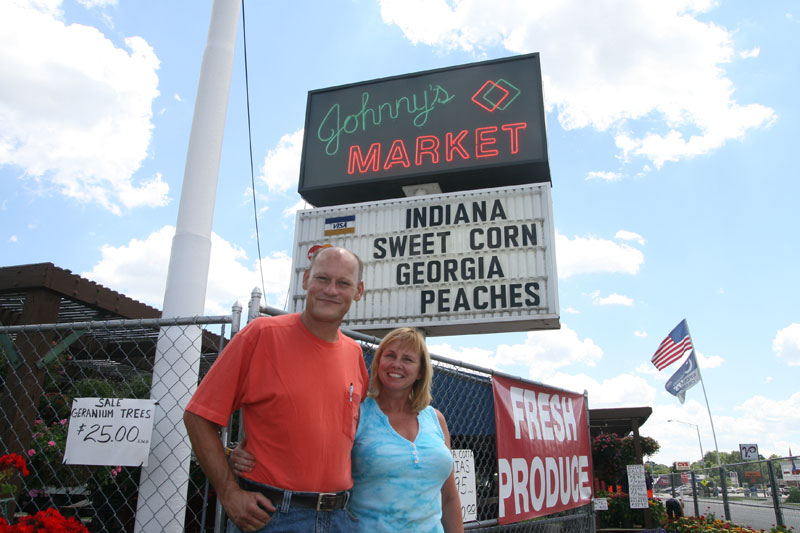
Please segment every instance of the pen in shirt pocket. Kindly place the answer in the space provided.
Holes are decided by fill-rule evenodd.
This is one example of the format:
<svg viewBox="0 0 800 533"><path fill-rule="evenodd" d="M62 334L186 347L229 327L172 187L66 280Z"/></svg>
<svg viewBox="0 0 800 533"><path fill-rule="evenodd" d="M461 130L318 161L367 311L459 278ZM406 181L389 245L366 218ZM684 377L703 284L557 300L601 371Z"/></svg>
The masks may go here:
<svg viewBox="0 0 800 533"><path fill-rule="evenodd" d="M353 398L353 385L351 382L349 389L349 401L352 402Z"/></svg>

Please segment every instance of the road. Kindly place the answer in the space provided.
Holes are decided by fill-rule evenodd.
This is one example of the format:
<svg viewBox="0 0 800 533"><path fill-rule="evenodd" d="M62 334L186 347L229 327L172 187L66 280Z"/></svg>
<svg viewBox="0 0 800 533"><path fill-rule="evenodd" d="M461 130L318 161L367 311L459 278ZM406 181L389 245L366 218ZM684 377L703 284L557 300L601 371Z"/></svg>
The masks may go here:
<svg viewBox="0 0 800 533"><path fill-rule="evenodd" d="M731 516L731 522L738 525L745 525L757 529L763 529L767 530L776 524L776 517L771 499L759 498L729 498L729 505ZM725 519L722 498L698 498L698 505L701 516L713 513L717 519ZM794 527L795 531L800 531L800 507L783 504L782 508L784 522L787 527ZM680 498L684 501L684 511L686 515L694 515L694 504L692 498L689 496Z"/></svg>

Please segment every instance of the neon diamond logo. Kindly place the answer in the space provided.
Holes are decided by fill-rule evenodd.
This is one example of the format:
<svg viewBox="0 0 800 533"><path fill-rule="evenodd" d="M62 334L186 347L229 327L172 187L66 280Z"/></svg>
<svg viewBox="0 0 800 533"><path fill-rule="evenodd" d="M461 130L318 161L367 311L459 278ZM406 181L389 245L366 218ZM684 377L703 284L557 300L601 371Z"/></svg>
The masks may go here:
<svg viewBox="0 0 800 533"><path fill-rule="evenodd" d="M490 112L497 110L503 111L522 93L519 89L507 81L501 78L496 82L488 79L472 97L471 100L479 106Z"/></svg>

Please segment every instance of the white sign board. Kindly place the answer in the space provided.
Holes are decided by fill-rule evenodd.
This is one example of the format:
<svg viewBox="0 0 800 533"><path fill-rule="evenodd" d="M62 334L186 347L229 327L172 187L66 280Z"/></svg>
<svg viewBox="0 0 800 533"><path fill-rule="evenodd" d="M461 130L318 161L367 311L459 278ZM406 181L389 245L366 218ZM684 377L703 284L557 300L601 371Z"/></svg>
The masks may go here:
<svg viewBox="0 0 800 533"><path fill-rule="evenodd" d="M739 444L740 450L743 461L755 460L759 460L758 448L757 444Z"/></svg>
<svg viewBox="0 0 800 533"><path fill-rule="evenodd" d="M352 305L342 324L347 328L379 336L399 325L423 328L428 335L448 335L560 328L559 317L551 191L549 182L529 185L422 196L299 211L297 216L289 310L298 313L306 305L302 277L314 250L327 246L341 246L357 254L364 263L365 297Z"/></svg>
<svg viewBox="0 0 800 533"><path fill-rule="evenodd" d="M88 398L79 398L73 400L68 429L66 446L63 460L64 464L122 466L147 466L152 432L155 400L146 399Z"/></svg>
<svg viewBox="0 0 800 533"><path fill-rule="evenodd" d="M603 511L608 510L608 503L606 498L596 498L594 499L593 500L594 506L594 510L597 511Z"/></svg>
<svg viewBox="0 0 800 533"><path fill-rule="evenodd" d="M677 461L675 462L676 470L679 471L686 471L690 470L690 463L687 461Z"/></svg>
<svg viewBox="0 0 800 533"><path fill-rule="evenodd" d="M796 459L793 461L782 461L781 464L782 476L785 481L800 481L800 460Z"/></svg>
<svg viewBox="0 0 800 533"><path fill-rule="evenodd" d="M644 509L649 507L648 500L644 465L627 465L629 492L630 508L635 509Z"/></svg>
<svg viewBox="0 0 800 533"><path fill-rule="evenodd" d="M454 475L456 484L460 498L462 514L462 522L477 521L476 485L473 453L471 449L451 449L454 463Z"/></svg>

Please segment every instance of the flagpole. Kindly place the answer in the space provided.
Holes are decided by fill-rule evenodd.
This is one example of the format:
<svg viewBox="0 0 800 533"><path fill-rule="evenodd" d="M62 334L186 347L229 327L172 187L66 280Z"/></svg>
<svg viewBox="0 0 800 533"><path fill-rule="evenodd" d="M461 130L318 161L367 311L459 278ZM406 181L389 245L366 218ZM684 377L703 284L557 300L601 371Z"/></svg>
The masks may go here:
<svg viewBox="0 0 800 533"><path fill-rule="evenodd" d="M703 391L704 397L706 404L713 436L718 461L718 465L721 469L721 460L716 437L715 430L708 400L701 372L700 371L699 362L697 365L697 370L700 381ZM688 321L686 321L686 326L688 334L691 340L691 336L688 324ZM693 340L692 341L692 351L697 351Z"/></svg>

